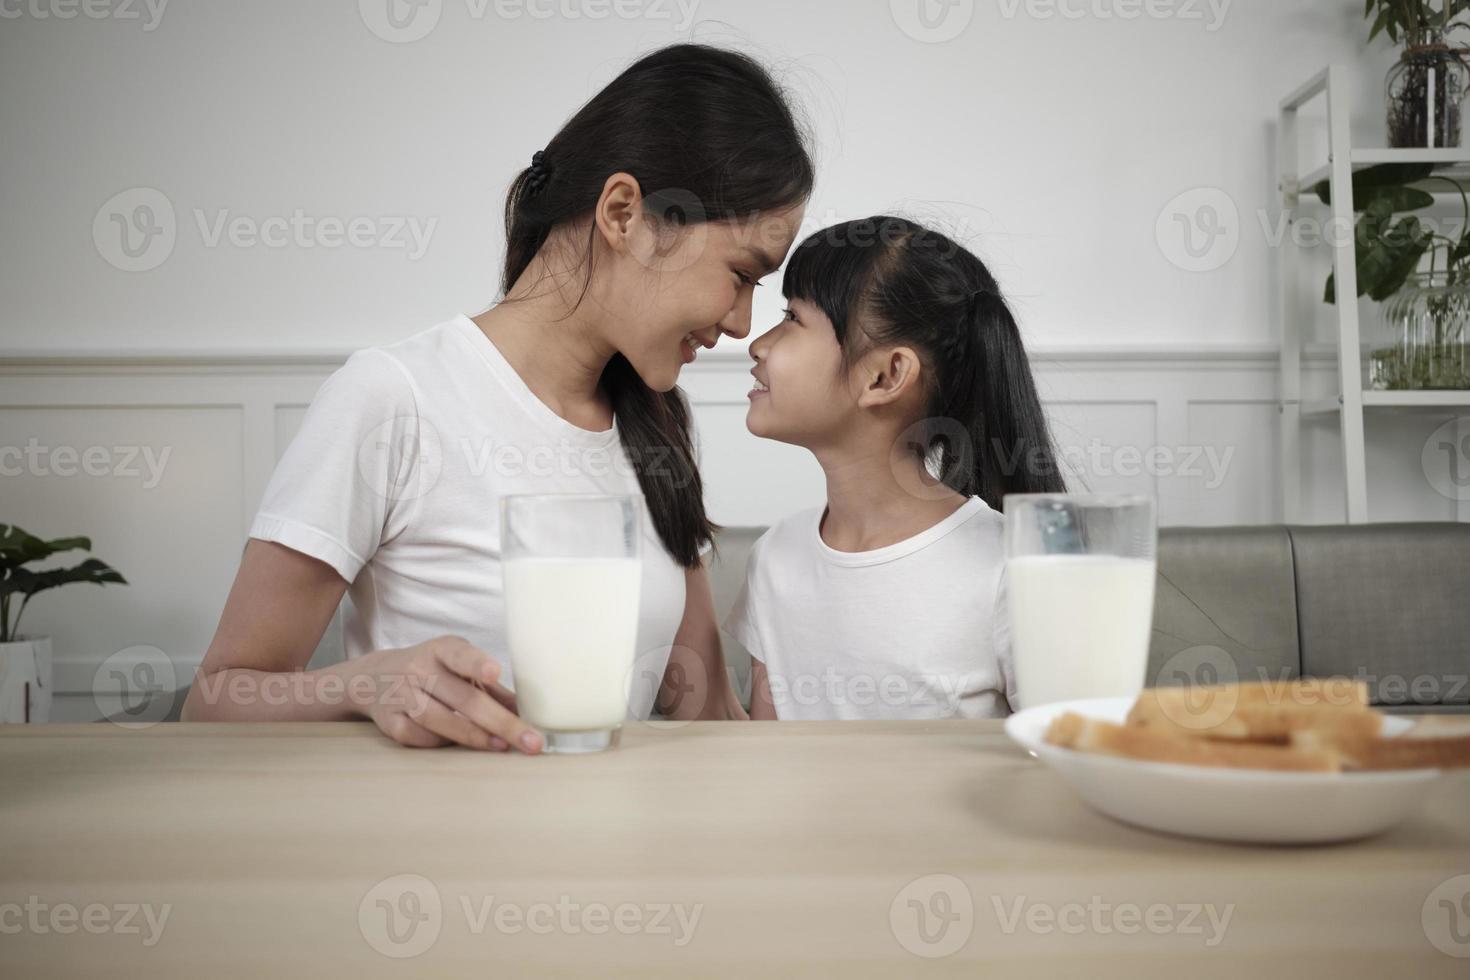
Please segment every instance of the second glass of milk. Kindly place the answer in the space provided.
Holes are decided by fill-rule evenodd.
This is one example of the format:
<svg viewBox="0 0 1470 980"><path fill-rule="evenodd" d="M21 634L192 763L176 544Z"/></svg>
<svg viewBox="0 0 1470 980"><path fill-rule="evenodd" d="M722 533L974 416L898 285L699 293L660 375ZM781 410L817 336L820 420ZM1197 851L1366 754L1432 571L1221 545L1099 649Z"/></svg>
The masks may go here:
<svg viewBox="0 0 1470 980"><path fill-rule="evenodd" d="M1156 569L1156 521L1153 503L1148 497L1124 495L1030 494L1004 497L1008 605L1018 700L1017 709L1072 699L1135 696L1144 688L1151 636Z"/></svg>
<svg viewBox="0 0 1470 980"><path fill-rule="evenodd" d="M547 751L561 753L597 752L613 746L628 710L629 686L635 659L641 586L641 509L634 495L535 494L506 496L501 499L502 560L508 636L519 715L544 733Z"/></svg>

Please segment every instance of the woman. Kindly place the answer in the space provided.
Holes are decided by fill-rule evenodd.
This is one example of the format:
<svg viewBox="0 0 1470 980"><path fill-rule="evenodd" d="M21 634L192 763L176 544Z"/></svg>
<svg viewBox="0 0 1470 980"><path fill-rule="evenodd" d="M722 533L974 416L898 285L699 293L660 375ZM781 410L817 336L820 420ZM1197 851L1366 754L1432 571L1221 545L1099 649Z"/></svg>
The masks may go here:
<svg viewBox="0 0 1470 980"><path fill-rule="evenodd" d="M460 316L390 346L358 352L322 386L268 487L218 628L183 709L187 720L325 720L367 717L402 745L541 751L541 736L516 715L514 697L501 682L508 659L499 551L498 498L510 492L641 493L647 534L638 633L639 673L661 679L658 706L673 717L732 717L742 713L726 677L704 555L716 528L705 513L687 405L675 384L681 368L724 335L747 336L756 281L777 268L795 238L813 182L813 166L791 109L764 69L743 55L699 45L676 45L635 62L571 118L512 184L506 206L507 251L500 304L473 318ZM353 602L344 628L348 660L320 670L303 670L345 592Z"/></svg>

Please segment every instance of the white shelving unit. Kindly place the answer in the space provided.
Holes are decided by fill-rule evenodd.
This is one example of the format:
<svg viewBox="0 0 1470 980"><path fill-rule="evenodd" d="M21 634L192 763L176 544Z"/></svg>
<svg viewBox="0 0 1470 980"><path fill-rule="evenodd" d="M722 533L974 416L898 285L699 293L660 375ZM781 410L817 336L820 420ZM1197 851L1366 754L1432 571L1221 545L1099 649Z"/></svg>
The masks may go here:
<svg viewBox="0 0 1470 980"><path fill-rule="evenodd" d="M1470 409L1470 391L1392 391L1364 390L1361 360L1361 341L1353 235L1332 235L1325 244L1333 249L1336 296L1338 398L1304 399L1301 368L1302 324L1311 320L1303 305L1300 252L1294 235L1286 234L1279 249L1279 313L1283 329L1280 359L1280 394L1282 509L1286 522L1300 520L1301 428L1304 418L1338 413L1342 444L1347 522L1355 524L1369 521L1364 433L1364 410L1417 410L1457 417L1459 410ZM1354 148L1351 141L1347 70L1335 65L1319 73L1280 101L1276 167L1281 216L1294 223L1305 206L1326 210L1311 190L1325 178L1331 185L1331 229L1355 227L1351 173L1369 166L1386 163L1429 163L1437 174L1470 178L1470 148L1418 149ZM1320 95L1326 99L1329 147L1327 164L1299 174L1298 111ZM1470 419L1461 416L1456 443L1470 446ZM1470 520L1470 508L1462 499L1458 512L1460 520ZM1321 284L1316 282L1312 300L1321 303ZM1443 186L1424 188L1440 194Z"/></svg>

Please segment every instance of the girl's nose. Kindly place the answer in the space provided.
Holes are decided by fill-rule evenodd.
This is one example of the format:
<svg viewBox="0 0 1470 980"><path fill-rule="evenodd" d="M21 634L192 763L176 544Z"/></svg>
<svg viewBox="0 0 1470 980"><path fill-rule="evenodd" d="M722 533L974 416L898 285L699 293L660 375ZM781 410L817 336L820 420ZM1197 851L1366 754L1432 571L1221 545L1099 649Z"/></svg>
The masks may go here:
<svg viewBox="0 0 1470 980"><path fill-rule="evenodd" d="M751 342L747 349L753 359L757 361L761 360L764 356L768 343L768 339L774 331L774 327L773 330L767 331Z"/></svg>

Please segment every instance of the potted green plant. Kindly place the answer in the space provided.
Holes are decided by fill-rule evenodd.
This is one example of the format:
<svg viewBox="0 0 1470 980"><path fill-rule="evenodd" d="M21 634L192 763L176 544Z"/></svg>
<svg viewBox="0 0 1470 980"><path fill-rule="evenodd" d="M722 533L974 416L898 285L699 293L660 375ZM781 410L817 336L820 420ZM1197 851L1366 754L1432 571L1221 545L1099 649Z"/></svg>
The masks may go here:
<svg viewBox="0 0 1470 980"><path fill-rule="evenodd" d="M1434 173L1428 164L1389 164L1367 168L1353 174L1355 264L1358 294L1382 303L1383 334L1376 338L1364 335L1368 387L1376 389L1470 389L1470 347L1466 343L1466 328L1470 321L1470 197L1461 181ZM1433 205L1434 197L1419 184L1445 183L1459 195L1463 211L1457 238L1443 233L1436 222L1409 213ZM1323 181L1314 188L1322 203L1331 205L1330 183ZM1328 277L1324 300L1330 304L1336 301L1335 274Z"/></svg>
<svg viewBox="0 0 1470 980"><path fill-rule="evenodd" d="M1404 43L1400 56L1386 78L1387 133L1390 146L1403 148L1456 147L1461 145L1461 105L1470 87L1470 51L1449 41L1454 32L1470 26L1464 18L1470 11L1470 0L1366 0L1365 18L1372 21L1369 43L1383 32L1396 44Z"/></svg>
<svg viewBox="0 0 1470 980"><path fill-rule="evenodd" d="M72 537L44 541L11 524L0 524L0 722L42 722L48 720L51 697L51 637L23 636L19 631L21 617L30 599L38 593L64 585L81 582L127 584L122 575L99 559L89 558L75 566L42 570L28 567L62 552L91 549L89 537Z"/></svg>

